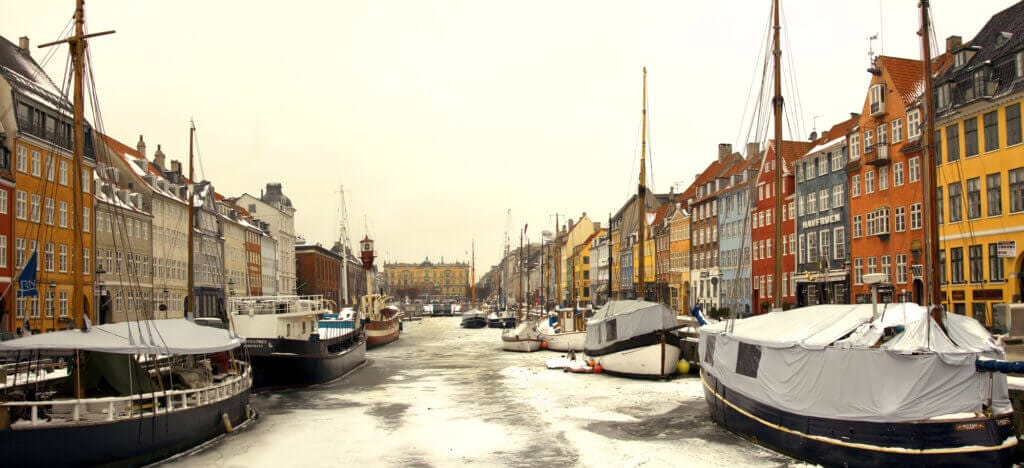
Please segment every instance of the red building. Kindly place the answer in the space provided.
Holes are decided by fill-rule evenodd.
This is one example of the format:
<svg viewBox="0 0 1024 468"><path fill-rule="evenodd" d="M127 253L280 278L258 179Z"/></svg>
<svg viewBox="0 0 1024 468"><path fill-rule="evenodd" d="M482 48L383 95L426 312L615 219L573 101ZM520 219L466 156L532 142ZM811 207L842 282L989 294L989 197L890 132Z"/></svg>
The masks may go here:
<svg viewBox="0 0 1024 468"><path fill-rule="evenodd" d="M17 288L11 287L14 265L13 259L10 254L13 250L14 238L13 234L14 220L11 208L15 184L13 172L11 170L11 152L5 144L4 126L0 125L0 290L5 291L0 302L0 332L10 332L16 330L19 325L15 323L13 300Z"/></svg>
<svg viewBox="0 0 1024 468"><path fill-rule="evenodd" d="M812 146L812 142L782 141L782 156L784 161L783 176L782 244L780 249L773 239L775 235L774 221L775 197L780 195L774 187L775 169L775 140L770 140L761 163L760 173L757 180L755 209L751 216L751 245L753 296L756 305L754 309L756 313L764 312L764 302L772 303L775 281L782 280L783 303L795 304L795 290L793 279L795 268L795 223L794 202L795 186L792 165L794 160L806 154ZM774 278L774 258L782 253L782 278Z"/></svg>
<svg viewBox="0 0 1024 468"><path fill-rule="evenodd" d="M341 299L341 285L342 257L331 251L319 245L296 245L296 262L297 292L301 295L322 295L326 299L339 303Z"/></svg>

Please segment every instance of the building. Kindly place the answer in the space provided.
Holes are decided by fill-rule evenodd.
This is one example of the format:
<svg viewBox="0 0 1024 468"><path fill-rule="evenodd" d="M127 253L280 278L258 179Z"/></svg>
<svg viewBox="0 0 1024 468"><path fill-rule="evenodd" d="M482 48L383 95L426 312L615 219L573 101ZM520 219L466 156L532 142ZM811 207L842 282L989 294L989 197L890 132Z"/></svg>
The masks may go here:
<svg viewBox="0 0 1024 468"><path fill-rule="evenodd" d="M431 299L459 300L465 297L469 283L469 264L464 262L455 262L445 263L443 257L440 262L430 262L429 257L420 263L385 263L383 269L387 284L391 285L391 295L401 298L417 299L427 297ZM513 298L518 293L518 289L509 292ZM518 282L518 268L513 275Z"/></svg>
<svg viewBox="0 0 1024 468"><path fill-rule="evenodd" d="M260 243L261 255L260 254L262 285L262 295L267 296L278 295L277 284L278 286L277 261L278 246L276 239L268 234L270 227L268 223L257 220L253 220L260 225L262 232Z"/></svg>
<svg viewBox="0 0 1024 468"><path fill-rule="evenodd" d="M609 281L610 274L609 265L610 259L609 252L611 240L610 233L610 228L602 229L601 234L594 236L591 241L590 254L590 277L591 303L596 307L605 304L609 299Z"/></svg>
<svg viewBox="0 0 1024 468"><path fill-rule="evenodd" d="M343 258L339 255L317 244L301 244L296 246L296 272L298 281L297 292L301 295L319 295L337 304L342 300L341 283L342 266Z"/></svg>
<svg viewBox="0 0 1024 468"><path fill-rule="evenodd" d="M850 304L849 289L849 273L850 259L848 245L849 212L846 167L848 149L847 134L859 121L860 115L854 114L851 118L825 131L808 153L794 162L795 172L795 194L797 210L796 229L798 247L795 275L796 287L796 304L800 306L820 304Z"/></svg>
<svg viewBox="0 0 1024 468"><path fill-rule="evenodd" d="M774 306L774 282L778 280L782 282L781 286L783 307L795 304L795 285L794 281L795 261L795 247L795 186L792 165L794 160L806 154L811 148L812 142L783 141L781 150L784 168L776 168L775 160L777 148L775 140L770 140L761 163L760 171L756 184L757 197L754 211L751 216L751 244L753 296L758 307L755 313L766 312ZM782 245L773 245L775 233L774 221L775 199L778 195L782 197ZM782 254L782 278L776 278L774 272L775 254ZM781 194L775 187L775 169L783 170Z"/></svg>
<svg viewBox="0 0 1024 468"><path fill-rule="evenodd" d="M15 331L19 324L15 320L14 302L12 284L15 268L14 260L9 255L13 250L14 234L13 236L14 218L10 205L15 193L14 175L11 171L11 151L7 144L7 136L0 118L0 288L8 292L0 302L0 333Z"/></svg>
<svg viewBox="0 0 1024 468"><path fill-rule="evenodd" d="M27 325L33 331L48 331L83 325L82 316L86 314L94 321L92 264L89 260L93 243L91 224L93 213L92 182L96 159L92 128L85 123L84 157L80 168L73 168L72 105L31 56L28 38L21 38L18 46L0 37L0 124L5 132L4 146L14 153L13 170L11 161L0 162L0 173L15 174L13 233L8 226L0 227L1 245L8 249L13 238L13 276L17 276L33 253L38 254L38 296L16 298L13 332ZM70 298L74 286L72 271L83 266L83 307L73 311ZM81 189L82 213L73 213L75 186ZM68 252L67 269L61 271L57 257L61 251ZM76 231L82 232L82 252L73 252ZM58 215L61 211L66 214L65 223L60 225ZM80 169L81 178L76 182L73 175ZM6 189L0 193L10 195Z"/></svg>
<svg viewBox="0 0 1024 468"><path fill-rule="evenodd" d="M761 155L757 144L748 145L746 158L728 169L722 176L720 189L717 195L718 264L720 275L720 311L727 311L732 315L739 317L749 317L753 312L751 281L751 237L752 191L754 186L751 182L756 179Z"/></svg>
<svg viewBox="0 0 1024 468"><path fill-rule="evenodd" d="M266 222L270 228L269 234L276 240L276 293L286 295L295 294L296 289L295 262L295 247L296 243L294 225L294 216L296 211L290 199L284 195L281 183L267 183L265 192L261 191L261 196L257 198L247 193L237 198L235 202L246 210L256 219ZM268 285L264 282L265 290Z"/></svg>
<svg viewBox="0 0 1024 468"><path fill-rule="evenodd" d="M574 295L577 302L577 306L583 307L591 303L593 290L591 284L592 270L591 266L595 264L596 259L592 258L592 247L594 239L605 236L606 230L600 228L599 224L595 223L596 230L583 242L574 248L574 254L571 260L573 265L572 280L575 291Z"/></svg>
<svg viewBox="0 0 1024 468"><path fill-rule="evenodd" d="M194 195L193 256L194 285L193 289L194 305L192 309L196 317L223 317L226 312L225 307L229 279L225 273L225 247L226 239L223 233L224 227L220 219L220 214L214 188L209 180L193 184ZM232 263L238 271L244 271L244 265L240 266L236 261ZM245 248L236 244L236 248ZM238 238L232 240L237 243Z"/></svg>
<svg viewBox="0 0 1024 468"><path fill-rule="evenodd" d="M226 280L226 293L229 297L249 294L249 286L250 271L255 269L251 263L248 253L253 248L249 244L248 225L240 211L220 194L214 193L215 203L221 235L223 239L223 270Z"/></svg>
<svg viewBox="0 0 1024 468"><path fill-rule="evenodd" d="M637 286L639 279L637 271L639 263L638 257L638 220L640 219L637 208L637 195L632 195L612 218L612 220L613 290L615 299L633 299L638 297ZM646 298L654 300L655 271L654 260L655 253L654 238L651 232L651 223L645 221L645 280L647 285ZM647 191L643 210L647 213L655 213L659 207L669 200L670 194L656 194Z"/></svg>
<svg viewBox="0 0 1024 468"><path fill-rule="evenodd" d="M1022 142L1021 107L1024 100L1024 3L1019 3L994 15L969 43L961 43L961 37L954 36L946 40L947 52L953 56L953 65L934 80L934 90L937 109L936 135L941 143L936 144L938 203L944 216L940 229L941 280L948 310L973 317L991 327L993 309L997 304L1022 301L1024 294L1024 253L1020 251L1024 236L1024 146Z"/></svg>
<svg viewBox="0 0 1024 468"><path fill-rule="evenodd" d="M670 306L678 312L688 312L690 304L690 214L686 206L686 196L685 192L676 199L673 209L667 217L670 231L670 244L669 248L670 254Z"/></svg>
<svg viewBox="0 0 1024 468"><path fill-rule="evenodd" d="M663 303L669 303L670 265L670 230L666 216L670 208L674 206L674 201L669 201L658 208L651 227L654 247L654 296L657 301Z"/></svg>
<svg viewBox="0 0 1024 468"><path fill-rule="evenodd" d="M242 211L242 222L246 229L245 236L245 249L246 261L247 289L246 293L251 296L258 296L263 295L262 250L262 240L266 236L260 227L255 224L248 212ZM243 210L236 205L235 205L236 209Z"/></svg>
<svg viewBox="0 0 1024 468"><path fill-rule="evenodd" d="M923 87L923 66L921 61L879 55L870 69L871 77L859 120L848 136L848 175L852 272L851 299L857 303L871 303L870 287L863 280L863 274L882 273L887 277L878 287L879 302L921 301L924 292L923 277L923 261L924 231L923 227L921 126L923 112L919 104L920 91ZM949 63L947 57L937 59L937 63Z"/></svg>
<svg viewBox="0 0 1024 468"><path fill-rule="evenodd" d="M691 243L691 300L695 305L699 304L707 311L718 308L720 303L718 255L718 211L717 194L724 184L721 175L734 165L743 162L743 156L732 152L732 145L723 143L718 146L718 157L697 177L695 181L683 194L688 197L686 201L691 211L690 235Z"/></svg>
<svg viewBox="0 0 1024 468"><path fill-rule="evenodd" d="M158 295L154 295L152 268L152 242L153 216L145 210L142 195L116 185L122 179L116 168L100 164L98 173L104 173L107 179L95 176L95 206L94 255L98 301L98 317L96 323L101 324L159 318L165 318L165 314L158 313L155 304L163 299ZM66 268L66 252L60 251L60 267Z"/></svg>
<svg viewBox="0 0 1024 468"><path fill-rule="evenodd" d="M574 269L572 263L572 259L576 252L577 248L586 243L595 230L601 226L592 222L585 212L575 223L571 218L567 220L567 224L561 228L565 232L561 237L560 247L557 251L562 267L559 271L560 275L558 279L559 283L557 290L563 295L557 300L560 304L567 305L571 304L573 288L569 287L573 280L572 276ZM578 299L579 288L576 287Z"/></svg>

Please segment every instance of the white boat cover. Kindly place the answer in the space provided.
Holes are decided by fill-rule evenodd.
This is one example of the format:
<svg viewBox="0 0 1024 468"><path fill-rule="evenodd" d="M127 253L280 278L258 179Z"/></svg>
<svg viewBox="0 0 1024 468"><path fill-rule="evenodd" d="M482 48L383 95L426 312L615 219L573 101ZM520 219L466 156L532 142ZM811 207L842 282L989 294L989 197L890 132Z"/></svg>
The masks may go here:
<svg viewBox="0 0 1024 468"><path fill-rule="evenodd" d="M502 338L507 341L530 340L537 340L539 337L535 321L529 320L520 323L515 329L504 329L502 332Z"/></svg>
<svg viewBox="0 0 1024 468"><path fill-rule="evenodd" d="M230 336L228 330L199 325L184 319L164 319L116 323L93 326L86 332L77 329L46 333L0 342L0 353L9 355L20 352L47 354L66 354L70 351L79 350L121 354L158 354L171 355L212 353L236 348L244 344L244 338Z"/></svg>
<svg viewBox="0 0 1024 468"><path fill-rule="evenodd" d="M593 317L587 323L587 332L584 349L594 350L603 349L615 343L648 333L673 327L677 324L675 311L662 304L638 300L625 300L621 301L611 301L596 311Z"/></svg>
<svg viewBox="0 0 1024 468"><path fill-rule="evenodd" d="M977 358L1001 359L1004 355L989 333L974 319L953 314L945 314L945 331L927 315L924 307L910 303L879 306L880 318L872 321L872 305L826 305L805 307L703 326L700 331L700 354L703 368L730 389L769 406L796 414L826 418L883 422L902 422L926 419L949 414L978 412L988 405L998 414L1011 410L1005 375L976 372L974 363ZM880 339L887 335L892 337L880 345Z"/></svg>

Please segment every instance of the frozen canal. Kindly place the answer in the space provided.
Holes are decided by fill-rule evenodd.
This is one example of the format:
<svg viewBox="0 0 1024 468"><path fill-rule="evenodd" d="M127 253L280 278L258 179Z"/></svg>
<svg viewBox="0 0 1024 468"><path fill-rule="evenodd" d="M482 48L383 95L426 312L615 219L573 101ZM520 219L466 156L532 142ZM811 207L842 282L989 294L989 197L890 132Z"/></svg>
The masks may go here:
<svg viewBox="0 0 1024 468"><path fill-rule="evenodd" d="M792 459L761 448L722 429L710 421L698 378L688 376L667 382L631 380L604 375L571 374L544 368L544 360L560 355L549 350L525 355L500 351L500 329L461 330L457 316L407 322L401 341L368 352L368 364L345 378L316 388L258 394L252 399L262 416L255 424L202 451L172 463L183 466L455 466L464 464L491 466L784 466L797 464Z"/></svg>

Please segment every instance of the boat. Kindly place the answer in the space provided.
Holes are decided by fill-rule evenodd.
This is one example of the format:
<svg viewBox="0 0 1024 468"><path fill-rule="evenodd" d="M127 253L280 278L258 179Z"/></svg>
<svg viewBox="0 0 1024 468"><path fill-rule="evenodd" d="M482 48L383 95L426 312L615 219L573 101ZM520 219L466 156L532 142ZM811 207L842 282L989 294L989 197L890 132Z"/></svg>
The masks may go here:
<svg viewBox="0 0 1024 468"><path fill-rule="evenodd" d="M72 254L70 264L73 280L67 329L41 334L30 334L0 342L0 358L9 364L0 369L0 445L6 466L48 466L147 465L211 441L252 420L255 414L249 404L253 370L237 354L244 341L230 330L202 326L183 318L157 320L150 316L131 321L93 326L86 306L81 300L85 294L81 257ZM74 82L71 181L75 211L82 207L83 154L87 141L84 128L84 55L87 39L113 32L85 33L84 0L77 0L72 37L46 45L70 44ZM24 84L49 80L32 59L21 51L3 51L18 54L19 67L1 67L4 78ZM22 297L38 295L35 252L20 267L17 293ZM66 107L64 95L50 85L29 87L34 99L56 103L63 113ZM83 229L73 228L74 246L79 250L83 244ZM192 300L188 300L185 309L191 313ZM12 85L12 93L21 92Z"/></svg>
<svg viewBox="0 0 1024 468"><path fill-rule="evenodd" d="M346 325L352 322L332 316L328 301L321 296L280 295L276 296L245 296L228 298L228 319L238 334L246 338L246 349L254 370L254 387L261 390L320 384L334 380L353 370L365 362L367 340L360 324Z"/></svg>
<svg viewBox="0 0 1024 468"><path fill-rule="evenodd" d="M374 293L373 275L374 243L367 235L360 241L361 251L361 258L363 265L368 293L363 297L361 314L366 322L366 338L368 347L373 348L385 345L398 340L402 330L402 310L397 305L389 304L389 298L381 294Z"/></svg>
<svg viewBox="0 0 1024 468"><path fill-rule="evenodd" d="M546 320L541 320L538 325L538 332L541 340L545 343L544 347L549 350L562 352L583 350L587 333L585 328L581 330L576 329L576 324L583 320L575 320L576 316L582 319L582 314L574 314L572 309L564 309L551 316ZM563 318L567 314L573 314L573 317Z"/></svg>
<svg viewBox="0 0 1024 468"><path fill-rule="evenodd" d="M461 326L463 328L477 329L488 327L488 315L477 309L472 309L462 313Z"/></svg>
<svg viewBox="0 0 1024 468"><path fill-rule="evenodd" d="M503 329L501 338L503 350L515 352L532 352L541 349L541 345L542 341L537 330L535 321L523 321L517 325L514 329Z"/></svg>
<svg viewBox="0 0 1024 468"><path fill-rule="evenodd" d="M679 337L672 331L677 327L675 313L667 305L641 300L612 300L596 311L594 317L588 321L586 339L583 349L584 353L602 367L604 372L615 375L646 378L665 378L675 374L680 357L681 349Z"/></svg>
<svg viewBox="0 0 1024 468"><path fill-rule="evenodd" d="M516 320L515 315L508 311L495 311L487 314L488 328L494 328L509 329L515 327Z"/></svg>
<svg viewBox="0 0 1024 468"><path fill-rule="evenodd" d="M775 310L764 314L701 325L699 332L700 376L712 419L721 426L766 447L812 463L830 466L1010 466L1018 442L1013 430L1014 417L1008 394L1006 376L992 371L986 364L1001 361L1005 354L985 328L972 318L945 312L940 305L923 306L912 303L839 305L815 305L783 311L780 290L775 288ZM935 170L929 138L935 133L931 94L930 18L928 0L921 0L923 97L925 129L922 133L924 193L934 193ZM938 282L938 230L933 203L925 196L925 244L923 250L927 291L921 298L925 304L941 304ZM776 52L775 141L781 142L781 90ZM773 1L774 49L779 50L779 9L777 0ZM885 273L864 274L864 283L875 284L884 281ZM783 168L782 151L776 151L776 167ZM776 261L775 278L781 277L781 263ZM780 185L781 170L776 170L776 186ZM779 226L779 210L775 210L775 225Z"/></svg>

